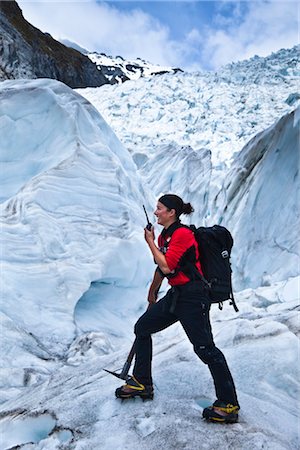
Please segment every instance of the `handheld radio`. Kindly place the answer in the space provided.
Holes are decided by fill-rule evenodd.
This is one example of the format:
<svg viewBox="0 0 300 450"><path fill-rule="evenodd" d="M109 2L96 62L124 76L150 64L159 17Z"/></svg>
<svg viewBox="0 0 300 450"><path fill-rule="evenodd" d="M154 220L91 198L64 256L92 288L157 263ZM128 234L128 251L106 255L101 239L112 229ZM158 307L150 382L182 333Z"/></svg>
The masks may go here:
<svg viewBox="0 0 300 450"><path fill-rule="evenodd" d="M147 212L144 205L143 206L143 207L146 217L147 222L146 229L150 231L152 227L152 225L150 221L149 220Z"/></svg>

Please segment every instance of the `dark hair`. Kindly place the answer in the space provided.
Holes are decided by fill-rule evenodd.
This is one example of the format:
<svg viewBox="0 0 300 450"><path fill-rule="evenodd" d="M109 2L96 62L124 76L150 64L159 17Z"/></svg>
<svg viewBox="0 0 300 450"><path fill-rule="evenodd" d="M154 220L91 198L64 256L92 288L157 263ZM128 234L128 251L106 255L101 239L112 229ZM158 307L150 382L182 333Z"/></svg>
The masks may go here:
<svg viewBox="0 0 300 450"><path fill-rule="evenodd" d="M183 209L182 213L186 215L188 215L194 212L194 208L192 207L191 203L183 203Z"/></svg>
<svg viewBox="0 0 300 450"><path fill-rule="evenodd" d="M166 194L162 196L161 196L158 201L165 205L168 209L175 209L177 218L182 214L186 214L187 215L191 214L194 210L191 204L189 203L184 203L182 199L178 196L174 194Z"/></svg>

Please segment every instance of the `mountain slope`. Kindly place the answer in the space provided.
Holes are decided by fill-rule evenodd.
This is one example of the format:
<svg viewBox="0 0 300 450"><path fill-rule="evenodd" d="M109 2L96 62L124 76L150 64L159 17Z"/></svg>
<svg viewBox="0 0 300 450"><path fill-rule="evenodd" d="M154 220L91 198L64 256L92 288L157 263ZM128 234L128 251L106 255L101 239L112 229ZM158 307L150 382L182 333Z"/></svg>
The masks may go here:
<svg viewBox="0 0 300 450"><path fill-rule="evenodd" d="M0 80L24 78L51 78L59 80L72 87L100 86L108 82L104 76L88 58L76 50L67 47L53 39L49 34L43 33L25 20L17 3L14 1L0 1L0 29L1 33L0 48Z"/></svg>
<svg viewBox="0 0 300 450"><path fill-rule="evenodd" d="M105 53L92 52L79 46L79 45L66 39L63 39L59 41L67 46L75 49L87 56L96 64L98 69L104 74L108 81L112 84L121 83L130 80L136 80L142 77L149 77L155 75L161 75L167 73L174 74L178 72L183 72L180 68L165 67L151 63L140 58L136 58L135 60L129 60L119 56L114 57L106 55Z"/></svg>

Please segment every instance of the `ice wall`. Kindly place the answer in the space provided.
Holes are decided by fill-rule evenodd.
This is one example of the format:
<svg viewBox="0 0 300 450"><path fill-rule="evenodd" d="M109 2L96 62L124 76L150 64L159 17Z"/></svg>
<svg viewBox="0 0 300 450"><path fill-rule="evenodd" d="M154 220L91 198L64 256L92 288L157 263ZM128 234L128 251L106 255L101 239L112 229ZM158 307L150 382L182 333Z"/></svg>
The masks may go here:
<svg viewBox="0 0 300 450"><path fill-rule="evenodd" d="M286 279L299 274L299 219L300 215L299 206L299 129L300 107L298 109L284 116L272 126L252 139L237 156L224 182L223 187L216 199L213 208L217 217L221 217L224 222L230 226L235 237L235 249L233 254L236 289L243 287L255 287Z"/></svg>
<svg viewBox="0 0 300 450"><path fill-rule="evenodd" d="M14 343L16 356L24 340L34 341L40 352L49 352L48 357L56 357L75 338L76 330L73 315L77 302L93 281L124 286L146 284L149 276L147 265L152 263L143 241L143 229L142 202L148 204L148 197L136 172L136 167L128 153L94 107L79 95L61 83L52 80L4 81L0 86L0 149L2 157L1 166L4 201L1 205L1 238L2 262L1 313L7 347L11 337Z"/></svg>

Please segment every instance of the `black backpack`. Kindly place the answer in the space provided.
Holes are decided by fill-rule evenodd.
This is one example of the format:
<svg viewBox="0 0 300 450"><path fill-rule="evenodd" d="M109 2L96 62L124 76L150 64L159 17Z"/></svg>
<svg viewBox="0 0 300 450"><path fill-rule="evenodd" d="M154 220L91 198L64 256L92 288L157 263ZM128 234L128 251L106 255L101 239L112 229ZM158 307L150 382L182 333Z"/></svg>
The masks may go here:
<svg viewBox="0 0 300 450"><path fill-rule="evenodd" d="M211 227L201 227L197 228L191 224L190 228L193 231L198 244L200 256L200 261L204 277L202 277L209 289L210 297L212 303L219 303L219 308L222 309L222 301L230 300L236 312L239 311L234 299L232 288L230 257L233 244L233 239L230 232L224 227L219 225L215 225Z"/></svg>

